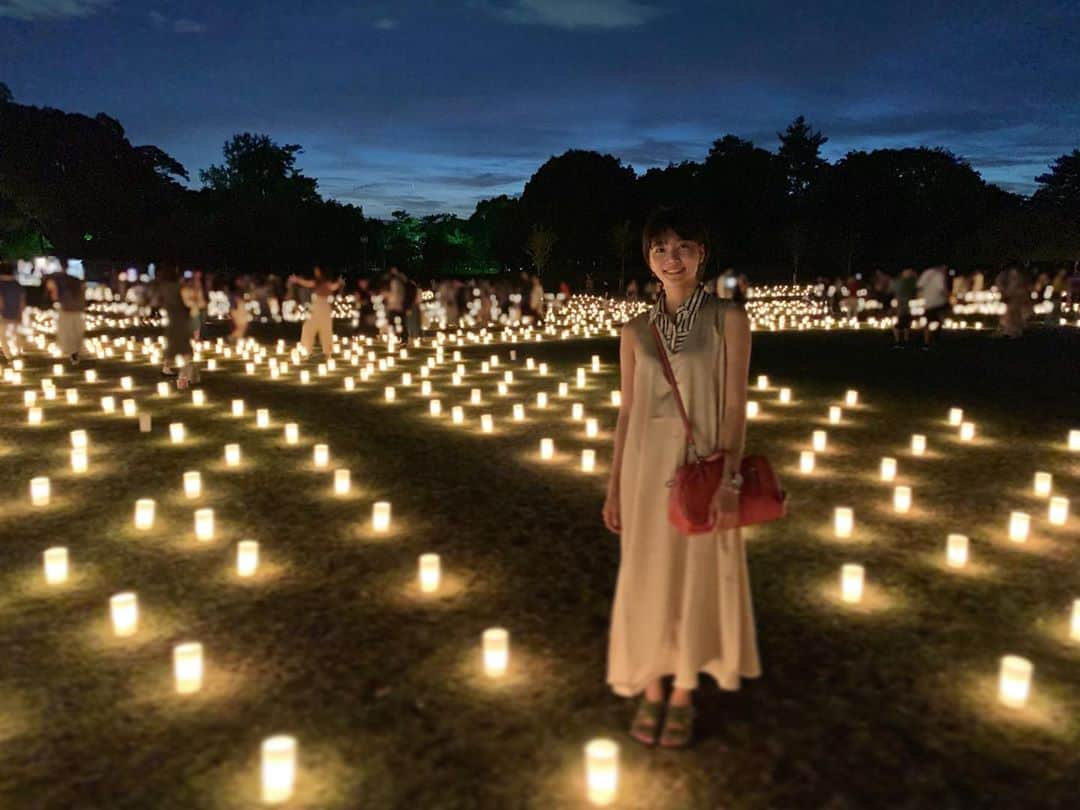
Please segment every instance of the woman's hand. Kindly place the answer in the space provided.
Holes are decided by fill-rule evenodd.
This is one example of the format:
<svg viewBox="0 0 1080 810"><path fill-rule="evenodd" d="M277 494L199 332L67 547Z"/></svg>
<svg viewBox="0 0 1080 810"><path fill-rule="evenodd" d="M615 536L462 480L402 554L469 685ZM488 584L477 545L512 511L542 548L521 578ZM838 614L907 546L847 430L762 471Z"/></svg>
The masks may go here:
<svg viewBox="0 0 1080 810"><path fill-rule="evenodd" d="M602 511L604 523L607 529L615 534L621 534L620 498L618 493L613 491L609 490L605 499Z"/></svg>
<svg viewBox="0 0 1080 810"><path fill-rule="evenodd" d="M739 511L739 491L721 485L717 490L710 506L710 518L714 523L715 529L730 529L738 527Z"/></svg>

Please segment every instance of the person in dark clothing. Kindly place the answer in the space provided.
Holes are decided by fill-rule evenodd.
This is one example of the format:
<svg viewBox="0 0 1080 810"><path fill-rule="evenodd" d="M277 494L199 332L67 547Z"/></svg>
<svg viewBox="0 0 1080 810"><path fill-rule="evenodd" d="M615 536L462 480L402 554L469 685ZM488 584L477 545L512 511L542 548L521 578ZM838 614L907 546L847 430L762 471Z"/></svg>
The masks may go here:
<svg viewBox="0 0 1080 810"><path fill-rule="evenodd" d="M19 354L19 336L18 332L26 302L25 291L16 279L8 263L3 261L0 265L0 353L7 359L12 359Z"/></svg>

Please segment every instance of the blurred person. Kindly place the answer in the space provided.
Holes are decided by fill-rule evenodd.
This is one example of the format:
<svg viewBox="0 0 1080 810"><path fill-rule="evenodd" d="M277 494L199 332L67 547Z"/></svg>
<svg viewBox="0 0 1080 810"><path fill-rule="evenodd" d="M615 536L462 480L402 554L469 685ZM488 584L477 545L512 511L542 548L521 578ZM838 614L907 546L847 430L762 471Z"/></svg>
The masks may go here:
<svg viewBox="0 0 1080 810"><path fill-rule="evenodd" d="M896 303L893 331L894 339L893 348L904 348L909 344L911 327L913 321L913 317L910 306L917 293L917 280L915 270L909 267L902 270L893 284L893 297Z"/></svg>
<svg viewBox="0 0 1080 810"><path fill-rule="evenodd" d="M166 311L167 321L165 329L166 348L161 373L166 376L175 376L177 388L182 390L198 379L198 374L192 363L193 350L191 341L193 336L193 320L190 313L194 292L189 289L185 296L184 287L189 286L181 284L179 270L175 264L165 264L158 271L158 293L159 305Z"/></svg>
<svg viewBox="0 0 1080 810"><path fill-rule="evenodd" d="M1022 336L1026 321L1032 312L1031 295L1031 280L1020 264L1010 263L998 277L997 284L1006 308L1001 320L1000 332L1007 338L1014 339Z"/></svg>
<svg viewBox="0 0 1080 810"><path fill-rule="evenodd" d="M56 341L62 354L67 356L72 365L78 365L85 333L85 289L83 281L71 274L65 268L47 277L46 288L51 299L58 307Z"/></svg>
<svg viewBox="0 0 1080 810"><path fill-rule="evenodd" d="M0 355L9 360L14 359L20 352L21 341L19 332L26 303L26 294L22 286L17 280L10 264L6 261L0 261Z"/></svg>
<svg viewBox="0 0 1080 810"><path fill-rule="evenodd" d="M306 279L293 274L289 278L289 283L310 291L310 306L308 316L302 325L300 344L306 356L311 356L316 338L319 340L323 355L327 357L332 356L333 346L333 296L344 285L340 279L331 280L321 266L316 265L313 270L313 279Z"/></svg>
<svg viewBox="0 0 1080 810"><path fill-rule="evenodd" d="M536 324L542 324L544 317L544 310L545 292L539 274L534 274L531 278L528 294L529 310L533 317Z"/></svg>
<svg viewBox="0 0 1080 810"><path fill-rule="evenodd" d="M238 343L244 339L251 317L246 306L246 297L241 279L237 278L232 281L228 290L229 310L232 326L228 339L234 343Z"/></svg>
<svg viewBox="0 0 1080 810"><path fill-rule="evenodd" d="M924 303L925 313L925 325L923 331L924 342L922 347L924 351L931 348L934 337L934 332L941 328L949 310L948 290L945 265L937 264L926 268L917 280L917 288L920 296Z"/></svg>

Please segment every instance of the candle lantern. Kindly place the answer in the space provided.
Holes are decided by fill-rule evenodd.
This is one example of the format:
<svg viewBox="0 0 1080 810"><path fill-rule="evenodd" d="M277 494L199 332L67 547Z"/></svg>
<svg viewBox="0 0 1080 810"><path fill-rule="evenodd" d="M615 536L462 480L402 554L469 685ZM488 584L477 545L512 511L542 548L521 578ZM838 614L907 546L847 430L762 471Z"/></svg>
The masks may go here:
<svg viewBox="0 0 1080 810"><path fill-rule="evenodd" d="M256 413L256 424L257 428L264 429L268 427L270 419L269 410L265 408L259 408Z"/></svg>
<svg viewBox="0 0 1080 810"><path fill-rule="evenodd" d="M350 376L344 378L343 384L346 391L354 391L355 387L355 379Z"/></svg>
<svg viewBox="0 0 1080 810"><path fill-rule="evenodd" d="M497 384L497 391L500 396L506 396L509 391L508 386L506 382L502 381Z"/></svg>
<svg viewBox="0 0 1080 810"><path fill-rule="evenodd" d="M1076 452L1080 452L1080 429L1071 429L1068 434L1068 447L1070 451Z"/></svg>
<svg viewBox="0 0 1080 810"><path fill-rule="evenodd" d="M857 603L861 601L863 595L864 585L864 570L863 566L855 564L846 564L842 566L842 598L844 602L851 603Z"/></svg>
<svg viewBox="0 0 1080 810"><path fill-rule="evenodd" d="M241 399L233 399L231 403L231 412L233 417L243 417L245 410L245 402Z"/></svg>
<svg viewBox="0 0 1080 810"><path fill-rule="evenodd" d="M389 529L391 520L391 503L384 501L374 502L372 516L372 526L375 532L384 532Z"/></svg>
<svg viewBox="0 0 1080 810"><path fill-rule="evenodd" d="M258 542L250 540L245 540L238 543L237 550L237 561L236 563L238 576L245 578L253 576L257 570L259 558L259 546Z"/></svg>
<svg viewBox="0 0 1080 810"><path fill-rule="evenodd" d="M1020 543L1024 543L1028 538L1030 526L1030 515L1025 512L1015 511L1010 514L1009 533L1009 539L1013 542Z"/></svg>
<svg viewBox="0 0 1080 810"><path fill-rule="evenodd" d="M571 417L574 421L580 421L584 416L583 403L576 402L572 404Z"/></svg>
<svg viewBox="0 0 1080 810"><path fill-rule="evenodd" d="M789 404L792 398L792 394L791 389L787 387L782 387L779 392L779 402L783 404Z"/></svg>
<svg viewBox="0 0 1080 810"><path fill-rule="evenodd" d="M88 468L88 457L86 448L73 448L71 451L71 467L73 472L79 474L85 473Z"/></svg>
<svg viewBox="0 0 1080 810"><path fill-rule="evenodd" d="M205 405L206 401L205 392L201 389L196 389L192 391L192 402L194 406L201 407Z"/></svg>
<svg viewBox="0 0 1080 810"><path fill-rule="evenodd" d="M610 395L611 397L611 405L615 407L621 407L621 390L613 390Z"/></svg>
<svg viewBox="0 0 1080 810"><path fill-rule="evenodd" d="M611 739L593 739L585 747L587 798L593 806L606 806L613 803L617 795L619 746Z"/></svg>
<svg viewBox="0 0 1080 810"><path fill-rule="evenodd" d="M241 446L237 443L230 443L225 446L225 462L228 467L236 467L240 465L241 461Z"/></svg>
<svg viewBox="0 0 1080 810"><path fill-rule="evenodd" d="M305 385L310 384L310 370L305 369L300 372L300 380L301 384Z"/></svg>
<svg viewBox="0 0 1080 810"><path fill-rule="evenodd" d="M210 508L201 508L195 511L195 531L196 539L201 542L208 542L212 540L214 536L214 511Z"/></svg>
<svg viewBox="0 0 1080 810"><path fill-rule="evenodd" d="M261 777L263 802L269 804L278 804L289 800L293 795L296 767L297 741L293 736L279 735L265 739L261 747Z"/></svg>
<svg viewBox="0 0 1080 810"><path fill-rule="evenodd" d="M396 395L395 388L392 386L387 386L384 391L385 401L390 402L395 401Z"/></svg>
<svg viewBox="0 0 1080 810"><path fill-rule="evenodd" d="M464 412L462 406L452 406L451 413L453 424L462 424L464 421Z"/></svg>
<svg viewBox="0 0 1080 810"><path fill-rule="evenodd" d="M597 355L592 355L591 360L591 368L594 373L598 373L600 370L600 357Z"/></svg>
<svg viewBox="0 0 1080 810"><path fill-rule="evenodd" d="M188 471L183 474L183 485L185 496L189 499L195 499L201 496L201 473L197 471Z"/></svg>
<svg viewBox="0 0 1080 810"><path fill-rule="evenodd" d="M1073 641L1080 642L1080 599L1074 599L1071 621L1071 629L1070 636Z"/></svg>
<svg viewBox="0 0 1080 810"><path fill-rule="evenodd" d="M911 441L911 450L913 455L918 456L922 456L925 454L927 446L926 436L921 434L913 434Z"/></svg>
<svg viewBox="0 0 1080 810"><path fill-rule="evenodd" d="M299 435L298 423L290 423L285 424L285 435L286 443L290 445L294 445L298 443Z"/></svg>
<svg viewBox="0 0 1080 810"><path fill-rule="evenodd" d="M585 420L586 432L586 436L589 438L594 438L598 436L598 420L595 418L589 418Z"/></svg>
<svg viewBox="0 0 1080 810"><path fill-rule="evenodd" d="M815 455L813 451L804 450L800 452L800 472L804 474L808 474L812 473L815 467Z"/></svg>
<svg viewBox="0 0 1080 810"><path fill-rule="evenodd" d="M845 400L845 404L849 407L854 407L858 405L859 394L857 390L851 389L846 391Z"/></svg>
<svg viewBox="0 0 1080 810"><path fill-rule="evenodd" d="M1048 519L1051 525L1060 526L1064 526L1067 522L1069 510L1069 498L1057 496L1050 499L1048 511Z"/></svg>
<svg viewBox="0 0 1080 810"><path fill-rule="evenodd" d="M838 538L846 539L851 537L853 533L854 518L852 509L848 507L837 507L834 512L834 529L835 533Z"/></svg>
<svg viewBox="0 0 1080 810"><path fill-rule="evenodd" d="M128 637L134 635L137 630L138 622L138 607L136 594L132 592L122 592L110 597L110 611L114 635L118 637Z"/></svg>
<svg viewBox="0 0 1080 810"><path fill-rule="evenodd" d="M30 483L30 488L31 502L33 506L44 506L49 504L51 491L50 482L49 478L45 477L34 477Z"/></svg>
<svg viewBox="0 0 1080 810"><path fill-rule="evenodd" d="M1019 656L1007 655L1000 659L999 682L999 701L1004 705L1010 708L1021 708L1026 705L1030 691L1030 684L1033 672L1033 665L1029 660Z"/></svg>
<svg viewBox="0 0 1080 810"><path fill-rule="evenodd" d="M438 399L431 399L429 405L429 409L430 415L436 417L441 414L441 401Z"/></svg>
<svg viewBox="0 0 1080 810"><path fill-rule="evenodd" d="M66 390L65 395L66 401L68 405L74 405L78 404L79 398L78 391L74 388Z"/></svg>
<svg viewBox="0 0 1080 810"><path fill-rule="evenodd" d="M1046 472L1036 472L1034 479L1034 491L1037 496L1044 498L1049 497L1052 490L1052 486L1053 478L1051 474Z"/></svg>
<svg viewBox="0 0 1080 810"><path fill-rule="evenodd" d="M439 554L428 553L420 556L419 561L419 581L421 590L426 593L432 593L438 590L441 577L441 564Z"/></svg>
<svg viewBox="0 0 1080 810"><path fill-rule="evenodd" d="M143 498L136 501L134 518L135 528L139 530L148 530L153 527L155 516L155 500L147 498Z"/></svg>
<svg viewBox="0 0 1080 810"><path fill-rule="evenodd" d="M769 386L769 381L767 375L758 375L756 382L757 382L757 388L760 390L766 390Z"/></svg>
<svg viewBox="0 0 1080 810"><path fill-rule="evenodd" d="M525 412L523 404L519 403L513 404L512 413L512 417L513 421L523 421L525 417Z"/></svg>
<svg viewBox="0 0 1080 810"><path fill-rule="evenodd" d="M558 397L564 398L568 396L569 392L569 385L565 382L560 382L558 388Z"/></svg>
<svg viewBox="0 0 1080 810"><path fill-rule="evenodd" d="M491 414L481 414L481 431L484 433L493 433L493 418Z"/></svg>
<svg viewBox="0 0 1080 810"><path fill-rule="evenodd" d="M583 449L581 459L581 468L583 472L593 472L595 468L595 450L591 449Z"/></svg>
<svg viewBox="0 0 1080 810"><path fill-rule="evenodd" d="M174 646L173 652L175 685L178 694L193 694L201 689L203 677L203 647L201 643L189 642Z"/></svg>
<svg viewBox="0 0 1080 810"><path fill-rule="evenodd" d="M57 585L65 583L68 579L69 567L68 550L64 547L54 547L47 549L44 553L44 572L46 583L50 585Z"/></svg>
<svg viewBox="0 0 1080 810"><path fill-rule="evenodd" d="M842 417L842 409L838 406L830 406L828 412L828 420L830 424L839 424Z"/></svg>
<svg viewBox="0 0 1080 810"><path fill-rule="evenodd" d="M538 392L536 396L536 403L537 407L542 409L547 407L548 401L548 396L546 392Z"/></svg>
<svg viewBox="0 0 1080 810"><path fill-rule="evenodd" d="M92 369L87 369L84 375L84 378L87 383L96 383L98 378L96 371Z"/></svg>
<svg viewBox="0 0 1080 810"><path fill-rule="evenodd" d="M348 494L351 488L351 475L349 469L339 468L334 471L334 490L335 494L340 495Z"/></svg>
<svg viewBox="0 0 1080 810"><path fill-rule="evenodd" d="M121 386L122 390L129 391L133 389L133 381L132 377L128 376L121 377Z"/></svg>
<svg viewBox="0 0 1080 810"><path fill-rule="evenodd" d="M43 424L43 410L39 407L30 407L28 410L28 424L36 426Z"/></svg>
<svg viewBox="0 0 1080 810"><path fill-rule="evenodd" d="M968 560L969 548L969 540L967 536L960 534L949 534L947 538L947 546L946 553L948 566L955 568L961 568L965 566Z"/></svg>
<svg viewBox="0 0 1080 810"><path fill-rule="evenodd" d="M825 452L827 445L827 432L823 430L815 430L812 434L812 447L815 452Z"/></svg>
<svg viewBox="0 0 1080 810"><path fill-rule="evenodd" d="M881 459L880 470L880 477L883 482L894 482L897 472L897 462L895 458L885 457Z"/></svg>
<svg viewBox="0 0 1080 810"><path fill-rule="evenodd" d="M505 674L508 668L509 652L509 632L503 628L489 628L483 632L483 650L484 672L490 677L499 677Z"/></svg>
<svg viewBox="0 0 1080 810"><path fill-rule="evenodd" d="M314 446L313 455L313 460L315 468L324 468L328 466L329 458L329 452L328 445L319 443Z"/></svg>
<svg viewBox="0 0 1080 810"><path fill-rule="evenodd" d="M122 402L122 411L125 416L130 418L135 416L137 412L137 406L134 399L124 399Z"/></svg>
<svg viewBox="0 0 1080 810"><path fill-rule="evenodd" d="M115 412L115 398L112 396L105 396L101 398L101 405L103 412L111 414Z"/></svg>
<svg viewBox="0 0 1080 810"><path fill-rule="evenodd" d="M910 509L912 501L912 497L911 488L907 486L896 486L894 490L894 508L897 513L904 514L908 513Z"/></svg>
<svg viewBox="0 0 1080 810"><path fill-rule="evenodd" d="M975 435L975 426L973 422L963 422L960 427L960 434L959 434L961 441L968 442L972 441Z"/></svg>
<svg viewBox="0 0 1080 810"><path fill-rule="evenodd" d="M554 443L552 438L542 438L540 444L540 455L542 459L549 460L553 458L554 454Z"/></svg>
<svg viewBox="0 0 1080 810"><path fill-rule="evenodd" d="M954 407L948 411L948 423L952 426L958 426L962 424L963 420L963 409Z"/></svg>
<svg viewBox="0 0 1080 810"><path fill-rule="evenodd" d="M759 403L750 399L747 403L746 415L748 419L755 419L759 414L760 410Z"/></svg>

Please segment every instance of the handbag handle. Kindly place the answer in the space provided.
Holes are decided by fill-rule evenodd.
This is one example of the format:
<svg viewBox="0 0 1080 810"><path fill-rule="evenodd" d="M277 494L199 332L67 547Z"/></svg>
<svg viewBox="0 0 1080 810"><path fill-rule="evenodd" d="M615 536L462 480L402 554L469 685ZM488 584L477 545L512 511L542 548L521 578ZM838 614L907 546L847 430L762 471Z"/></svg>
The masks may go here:
<svg viewBox="0 0 1080 810"><path fill-rule="evenodd" d="M700 461L702 457L698 452L694 441L692 427L685 408L661 335L655 324L653 322L650 326L657 344L665 378L671 387L677 407L684 425L687 442L696 459Z"/></svg>

